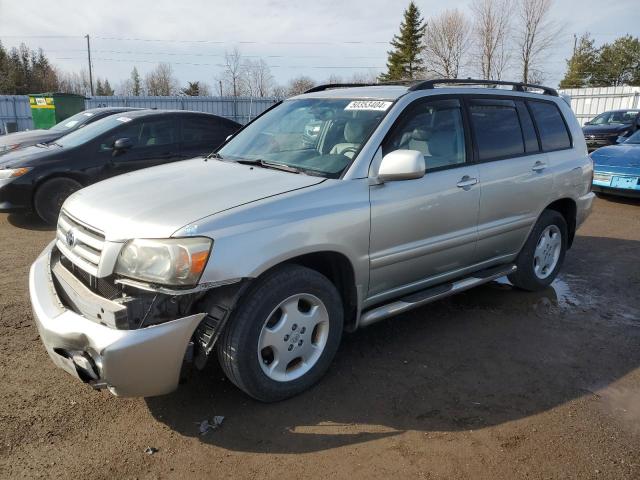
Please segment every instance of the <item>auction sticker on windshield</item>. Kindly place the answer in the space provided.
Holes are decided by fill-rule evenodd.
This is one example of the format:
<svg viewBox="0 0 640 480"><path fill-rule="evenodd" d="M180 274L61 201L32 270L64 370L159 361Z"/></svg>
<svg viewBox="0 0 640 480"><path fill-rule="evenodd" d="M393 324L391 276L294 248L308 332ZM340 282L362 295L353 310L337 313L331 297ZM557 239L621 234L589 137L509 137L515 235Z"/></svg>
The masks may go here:
<svg viewBox="0 0 640 480"><path fill-rule="evenodd" d="M348 111L359 110L366 110L385 111L391 106L393 102L389 101L379 101L364 100L360 101L352 101L346 106L344 110Z"/></svg>

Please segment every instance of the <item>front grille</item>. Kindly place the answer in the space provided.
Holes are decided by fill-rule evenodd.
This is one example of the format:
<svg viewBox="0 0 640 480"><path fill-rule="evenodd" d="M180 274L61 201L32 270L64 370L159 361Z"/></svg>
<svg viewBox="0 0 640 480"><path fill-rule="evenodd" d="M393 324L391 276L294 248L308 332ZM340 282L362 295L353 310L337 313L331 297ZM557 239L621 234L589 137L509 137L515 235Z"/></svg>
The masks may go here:
<svg viewBox="0 0 640 480"><path fill-rule="evenodd" d="M68 258L61 254L60 260L65 268L66 268L80 281L91 290L104 298L111 300L118 298L122 296L122 290L121 286L115 284L112 277L103 278L99 278L92 275L84 270L79 268L71 262Z"/></svg>
<svg viewBox="0 0 640 480"><path fill-rule="evenodd" d="M61 212L58 220L56 245L63 255L79 268L92 275L97 276L101 256L104 246L105 238L103 233L73 218L65 212Z"/></svg>

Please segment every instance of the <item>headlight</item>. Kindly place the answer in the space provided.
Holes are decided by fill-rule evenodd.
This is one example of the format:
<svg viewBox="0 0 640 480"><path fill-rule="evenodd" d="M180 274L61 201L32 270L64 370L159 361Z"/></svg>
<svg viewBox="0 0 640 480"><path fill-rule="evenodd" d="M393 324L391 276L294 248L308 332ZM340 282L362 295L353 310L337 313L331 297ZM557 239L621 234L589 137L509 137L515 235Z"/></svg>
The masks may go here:
<svg viewBox="0 0 640 480"><path fill-rule="evenodd" d="M189 238L163 239L159 240L149 239L137 239L129 241L121 251L116 265L115 272L124 276L144 281L166 285L172 285L191 286L197 283L207 263L213 243L211 239L203 237L191 237Z"/></svg>
<svg viewBox="0 0 640 480"><path fill-rule="evenodd" d="M15 169L0 169L0 180L18 177L23 175L27 173L30 169L28 168L19 168Z"/></svg>

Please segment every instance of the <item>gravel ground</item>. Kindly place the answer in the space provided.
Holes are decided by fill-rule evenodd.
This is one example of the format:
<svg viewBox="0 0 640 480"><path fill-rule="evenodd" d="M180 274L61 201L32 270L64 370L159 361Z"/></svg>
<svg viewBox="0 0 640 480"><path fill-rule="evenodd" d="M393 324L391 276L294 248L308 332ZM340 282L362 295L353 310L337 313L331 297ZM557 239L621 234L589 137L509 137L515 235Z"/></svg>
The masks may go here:
<svg viewBox="0 0 640 480"><path fill-rule="evenodd" d="M96 392L53 367L39 341L28 302L27 276L30 263L54 234L33 219L0 214L0 417L0 478L319 478L449 478L453 479L576 478L638 479L640 470L640 201L597 199L594 212L580 231L553 288L535 294L518 291L498 281L346 336L332 368L322 382L304 395L277 404L263 405L248 398L227 381L214 363L170 396L145 399L118 399L105 392ZM226 417L220 428L200 436L199 422L220 415ZM152 454L144 453L148 446L158 450Z"/></svg>

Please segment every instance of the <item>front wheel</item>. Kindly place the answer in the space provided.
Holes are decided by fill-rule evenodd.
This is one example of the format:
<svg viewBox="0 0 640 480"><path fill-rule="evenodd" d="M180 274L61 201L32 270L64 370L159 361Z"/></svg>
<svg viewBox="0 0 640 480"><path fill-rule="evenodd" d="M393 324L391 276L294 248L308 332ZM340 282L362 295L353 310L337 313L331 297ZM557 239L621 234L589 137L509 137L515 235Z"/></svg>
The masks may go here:
<svg viewBox="0 0 640 480"><path fill-rule="evenodd" d="M545 210L539 218L516 261L517 271L507 277L516 287L530 291L537 291L546 288L555 278L563 262L567 246L568 231L565 219L559 212L552 210Z"/></svg>
<svg viewBox="0 0 640 480"><path fill-rule="evenodd" d="M34 197L34 205L37 215L45 222L50 225L55 225L64 201L73 193L82 188L82 185L73 179L60 177L51 179L44 182L36 191Z"/></svg>
<svg viewBox="0 0 640 480"><path fill-rule="evenodd" d="M226 375L233 383L252 397L265 402L278 401L295 395L307 389L319 380L327 370L337 350L341 338L343 326L343 308L340 295L334 285L324 276L316 271L297 265L284 265L256 280L254 285L244 295L219 341L217 348L219 362Z"/></svg>

